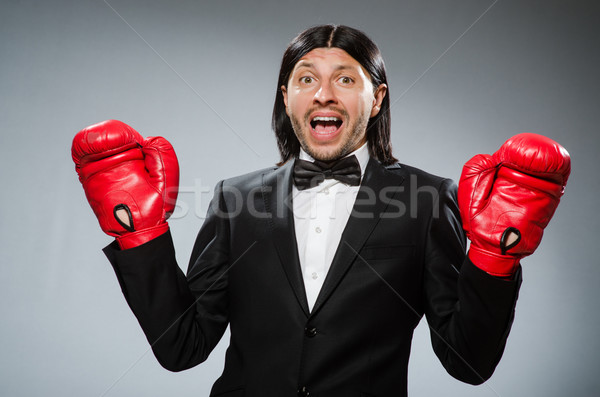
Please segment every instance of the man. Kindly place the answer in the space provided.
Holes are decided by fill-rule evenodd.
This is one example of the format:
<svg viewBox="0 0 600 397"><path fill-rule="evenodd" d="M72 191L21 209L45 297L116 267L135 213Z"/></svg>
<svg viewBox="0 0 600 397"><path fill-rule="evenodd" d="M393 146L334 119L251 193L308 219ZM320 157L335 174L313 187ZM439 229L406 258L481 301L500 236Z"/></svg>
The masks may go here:
<svg viewBox="0 0 600 397"><path fill-rule="evenodd" d="M451 376L476 385L490 377L501 356L513 318L521 277L519 259L534 251L561 195L570 169L568 154L557 144L544 137L524 133L507 142L494 156L476 156L464 167L457 205L456 187L451 181L396 162L390 147L389 93L383 61L375 44L361 32L345 26L322 25L304 31L288 46L282 61L272 121L282 158L280 165L220 182L193 249L187 276L179 270L166 220L174 207L178 174L176 157L170 145L162 138L143 139L134 129L114 119L85 128L74 138L73 155L83 187L104 231L117 238L106 250L127 300L142 327L160 364L169 370L180 371L204 361L230 325L231 339L222 376L215 382L210 396L406 396L408 361L413 330L424 314L428 318L434 350ZM468 257L463 226L472 242Z"/></svg>

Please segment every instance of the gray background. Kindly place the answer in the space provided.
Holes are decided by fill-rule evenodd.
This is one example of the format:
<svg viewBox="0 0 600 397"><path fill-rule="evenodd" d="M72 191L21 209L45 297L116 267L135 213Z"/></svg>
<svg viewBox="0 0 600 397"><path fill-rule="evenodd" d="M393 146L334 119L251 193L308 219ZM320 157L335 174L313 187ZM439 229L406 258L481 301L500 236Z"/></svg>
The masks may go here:
<svg viewBox="0 0 600 397"><path fill-rule="evenodd" d="M71 139L81 127L112 117L125 121L145 135L164 135L175 145L181 165L181 196L171 224L180 265L184 269L216 181L273 164L278 158L269 121L280 58L287 43L302 29L318 23L342 23L362 29L379 44L388 67L395 153L402 161L457 180L463 163L475 153L491 153L511 135L525 131L542 133L562 143L572 153L573 170L567 191L537 253L524 261L524 279L514 325L504 356L491 380L478 388L460 383L446 374L432 352L425 321L417 328L409 372L409 391L412 396L592 396L600 389L598 285L600 278L597 249L599 219L595 203L599 193L598 164L599 17L596 1L273 1L265 2L121 1L2 1L0 8L0 165L3 190L0 203L0 394L4 396L132 396L205 396L222 369L226 337L205 364L177 375L162 369L151 354L142 332L124 300L112 270L100 249L111 241L101 231L78 183L70 157Z"/></svg>

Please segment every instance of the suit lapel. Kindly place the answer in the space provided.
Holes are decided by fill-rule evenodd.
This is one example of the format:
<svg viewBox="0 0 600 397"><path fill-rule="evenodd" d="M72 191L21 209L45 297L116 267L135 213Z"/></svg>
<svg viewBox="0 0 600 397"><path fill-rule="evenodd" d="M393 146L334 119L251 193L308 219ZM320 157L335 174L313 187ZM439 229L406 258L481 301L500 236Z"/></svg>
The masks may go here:
<svg viewBox="0 0 600 397"><path fill-rule="evenodd" d="M310 315L314 315L329 297L348 270L359 252L372 232L390 202L398 192L396 191L389 197L380 197L381 190L387 186L401 186L404 177L388 171L377 161L371 158L368 164L350 217L342 235L340 242L328 273Z"/></svg>
<svg viewBox="0 0 600 397"><path fill-rule="evenodd" d="M270 215L271 230L274 244L289 283L304 313L308 318L309 310L302 275L297 247L292 204L292 173L294 161L289 161L275 171L263 176L262 193L266 210Z"/></svg>

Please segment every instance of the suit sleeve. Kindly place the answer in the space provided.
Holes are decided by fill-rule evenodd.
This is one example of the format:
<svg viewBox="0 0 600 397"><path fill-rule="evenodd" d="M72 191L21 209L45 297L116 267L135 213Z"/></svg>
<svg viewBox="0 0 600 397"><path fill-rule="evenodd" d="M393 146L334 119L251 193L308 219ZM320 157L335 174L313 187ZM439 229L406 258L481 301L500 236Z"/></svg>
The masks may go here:
<svg viewBox="0 0 600 397"><path fill-rule="evenodd" d="M490 275L474 266L465 254L466 241L461 222L456 197L456 186L451 180L444 180L439 190L439 201L433 208L440 211L433 211L428 227L427 244L425 251L425 265L424 284L426 316L430 328L432 344L436 354L447 371L454 377L462 381L473 384L481 384L491 376L502 355L514 316L515 307L521 280L521 272L520 267L512 280L501 279Z"/></svg>
<svg viewBox="0 0 600 397"><path fill-rule="evenodd" d="M142 328L159 363L168 370L179 371L190 368L204 361L222 337L228 323L227 272L229 261L229 225L221 192L222 181L217 187L206 218L194 245L187 278L178 266L170 231L138 247L121 251L115 242L103 249L115 271L124 296Z"/></svg>

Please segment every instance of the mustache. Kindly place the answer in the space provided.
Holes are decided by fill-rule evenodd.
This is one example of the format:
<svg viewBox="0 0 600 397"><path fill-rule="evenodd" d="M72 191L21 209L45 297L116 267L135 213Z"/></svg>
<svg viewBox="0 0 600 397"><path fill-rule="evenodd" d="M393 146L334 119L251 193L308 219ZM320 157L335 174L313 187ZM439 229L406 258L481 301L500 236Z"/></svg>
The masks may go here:
<svg viewBox="0 0 600 397"><path fill-rule="evenodd" d="M310 119L311 114L317 111L333 111L339 113L345 120L349 120L349 116L348 112L343 109L334 107L320 108L322 107L315 107L310 109L305 113L304 118L305 123L308 123Z"/></svg>

